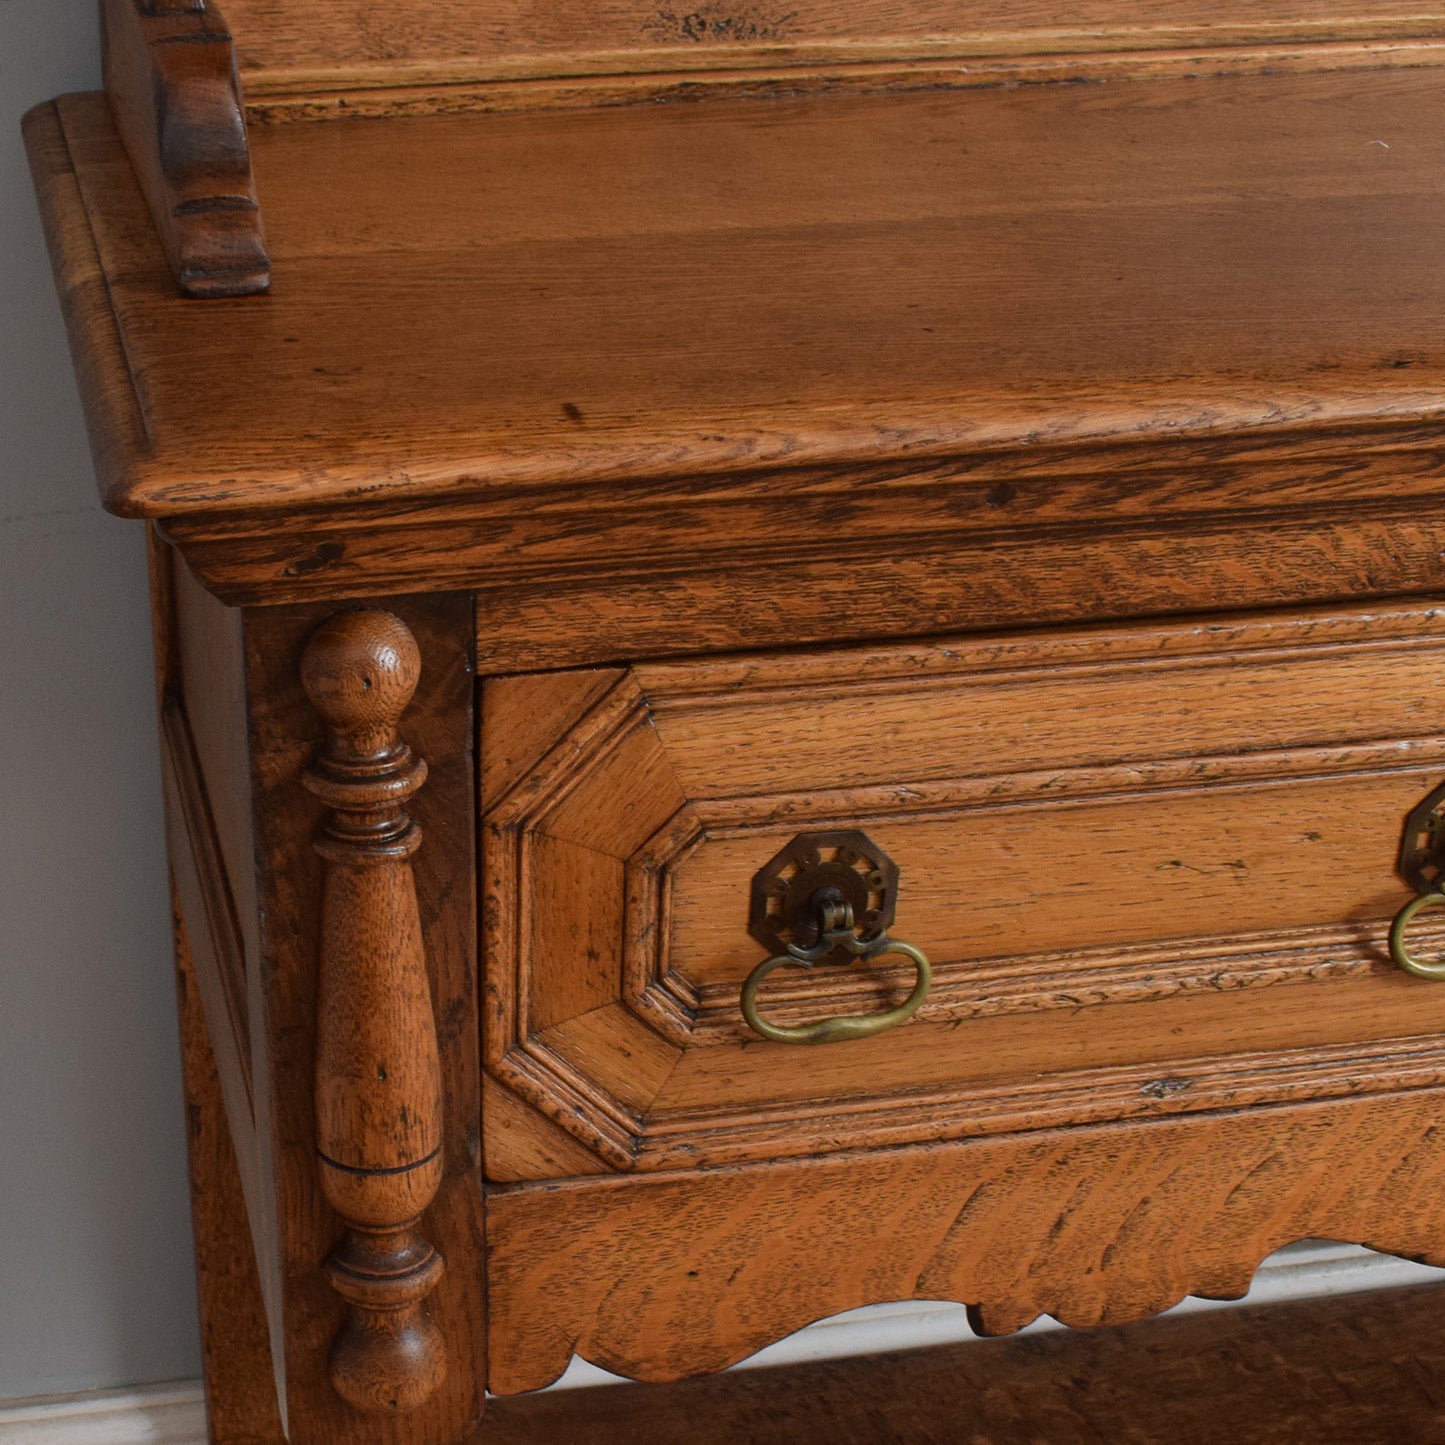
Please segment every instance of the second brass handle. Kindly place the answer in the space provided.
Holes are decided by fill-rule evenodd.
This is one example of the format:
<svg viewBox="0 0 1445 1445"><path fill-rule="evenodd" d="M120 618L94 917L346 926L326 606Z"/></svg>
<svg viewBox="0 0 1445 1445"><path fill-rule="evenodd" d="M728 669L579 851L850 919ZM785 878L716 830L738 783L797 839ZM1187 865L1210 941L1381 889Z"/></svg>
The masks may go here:
<svg viewBox="0 0 1445 1445"><path fill-rule="evenodd" d="M914 987L906 999L892 1008L862 1015L846 1015L800 1025L778 1025L764 1018L760 1010L757 996L762 983L775 969L785 966L803 966L795 955L786 953L768 958L752 970L743 984L741 995L741 1011L749 1027L764 1038L776 1042L815 1044L861 1039L878 1034L910 1018L927 997L932 981L931 965L922 951L908 943L889 939L868 958L878 959L891 954L899 954L911 960L916 970Z"/></svg>
<svg viewBox="0 0 1445 1445"><path fill-rule="evenodd" d="M1445 783L1441 783L1419 801L1406 817L1397 869L1417 895L1402 907L1391 922L1387 944L1392 960L1401 969L1424 980L1445 981L1445 961L1433 962L1418 958L1410 950L1405 935L1412 921L1422 911L1445 904L1445 804Z"/></svg>
<svg viewBox="0 0 1445 1445"><path fill-rule="evenodd" d="M1445 905L1445 893L1437 887L1416 896L1397 913L1391 925L1388 938L1391 957L1398 967L1416 976L1430 980L1445 981L1445 961L1432 962L1418 958L1408 950L1405 939L1405 931L1416 915L1429 908Z"/></svg>

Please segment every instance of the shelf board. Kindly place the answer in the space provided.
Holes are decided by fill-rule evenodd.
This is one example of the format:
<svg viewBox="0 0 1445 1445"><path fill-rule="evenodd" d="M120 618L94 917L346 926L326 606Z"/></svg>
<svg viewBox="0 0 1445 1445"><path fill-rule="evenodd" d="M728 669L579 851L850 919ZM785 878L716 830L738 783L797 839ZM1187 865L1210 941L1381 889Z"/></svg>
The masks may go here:
<svg viewBox="0 0 1445 1445"><path fill-rule="evenodd" d="M997 1445L1106 1440L1119 1445L1153 1445L1173 1439L1193 1445L1388 1445L1445 1438L1439 1407L1445 1377L1431 1343L1445 1294L1437 1284L1340 1297L1203 1312L1091 1331L1042 1333L853 1359L745 1371L669 1385L624 1385L493 1400L473 1445L628 1445L641 1440L664 1445L858 1445L936 1445L957 1440Z"/></svg>

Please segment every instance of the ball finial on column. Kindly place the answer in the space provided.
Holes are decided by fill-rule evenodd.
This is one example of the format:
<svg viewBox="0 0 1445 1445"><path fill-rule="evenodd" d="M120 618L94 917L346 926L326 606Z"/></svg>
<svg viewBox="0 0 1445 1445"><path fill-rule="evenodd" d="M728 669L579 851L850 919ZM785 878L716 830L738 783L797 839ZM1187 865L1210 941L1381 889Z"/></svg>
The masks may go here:
<svg viewBox="0 0 1445 1445"><path fill-rule="evenodd" d="M356 758L369 757L397 742L396 729L417 687L421 669L419 649L409 629L394 614L373 610L360 610L336 614L317 628L308 642L301 663L301 677L307 696L331 733L331 753L343 750Z"/></svg>

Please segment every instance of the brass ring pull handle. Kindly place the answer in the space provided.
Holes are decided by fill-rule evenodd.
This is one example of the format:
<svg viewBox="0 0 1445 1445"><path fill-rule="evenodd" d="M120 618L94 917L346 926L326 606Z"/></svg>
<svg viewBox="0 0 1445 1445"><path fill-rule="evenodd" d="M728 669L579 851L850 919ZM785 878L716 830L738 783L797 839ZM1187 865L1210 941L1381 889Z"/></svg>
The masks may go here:
<svg viewBox="0 0 1445 1445"><path fill-rule="evenodd" d="M1405 934L1416 915L1429 908L1445 905L1445 783L1441 783L1418 803L1406 818L1398 866L1400 874L1418 895L1401 908L1392 921L1388 937L1389 952L1393 961L1400 969L1423 979L1445 981L1445 960L1433 962L1416 957L1408 947Z"/></svg>
<svg viewBox="0 0 1445 1445"><path fill-rule="evenodd" d="M753 877L749 932L773 954L751 970L741 989L740 1006L745 1023L758 1035L773 1042L813 1044L868 1038L907 1020L918 1010L931 989L932 971L927 957L915 946L889 938L887 931L894 918L900 873L896 864L865 834L854 830L798 835ZM762 1017L757 994L764 980L778 968L847 965L892 954L910 959L917 974L910 995L896 1006L868 1014L839 1016L807 1024L784 1026Z"/></svg>
<svg viewBox="0 0 1445 1445"><path fill-rule="evenodd" d="M1445 960L1434 962L1420 959L1410 952L1405 941L1405 931L1417 913L1429 908L1445 905L1445 893L1437 887L1414 898L1397 913L1391 925L1388 938L1391 957L1398 967L1421 978L1445 982Z"/></svg>
<svg viewBox="0 0 1445 1445"><path fill-rule="evenodd" d="M906 1000L891 1008L869 1014L834 1017L810 1024L788 1026L771 1023L760 1012L757 995L762 982L778 967L811 967L811 963L788 953L773 956L754 968L742 986L741 1011L749 1027L764 1038L776 1042L815 1044L861 1039L875 1035L910 1018L922 1004L930 989L932 978L931 966L922 951L907 942L886 939L883 947L866 956L876 959L892 954L904 955L913 962L916 972L915 985Z"/></svg>

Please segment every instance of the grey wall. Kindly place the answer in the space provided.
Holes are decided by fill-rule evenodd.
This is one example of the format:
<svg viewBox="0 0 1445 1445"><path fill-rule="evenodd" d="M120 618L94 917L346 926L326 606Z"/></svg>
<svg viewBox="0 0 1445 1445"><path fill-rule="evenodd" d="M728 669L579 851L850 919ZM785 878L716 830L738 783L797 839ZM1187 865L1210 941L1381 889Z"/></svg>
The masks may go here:
<svg viewBox="0 0 1445 1445"><path fill-rule="evenodd" d="M199 1373L151 683L142 529L102 515L97 504L82 421L19 134L24 109L59 92L98 87L95 0L0 0L0 658L0 760L0 1202L0 1399L191 1376Z"/></svg>

